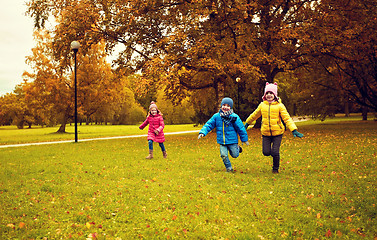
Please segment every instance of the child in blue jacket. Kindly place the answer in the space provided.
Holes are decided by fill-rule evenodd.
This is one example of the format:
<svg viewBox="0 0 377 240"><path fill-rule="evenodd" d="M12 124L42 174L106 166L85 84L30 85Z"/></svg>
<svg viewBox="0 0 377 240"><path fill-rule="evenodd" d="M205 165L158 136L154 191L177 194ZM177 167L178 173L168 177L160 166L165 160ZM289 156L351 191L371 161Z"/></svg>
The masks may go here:
<svg viewBox="0 0 377 240"><path fill-rule="evenodd" d="M248 140L248 136L245 128L242 121L238 115L233 112L233 99L226 97L221 100L221 107L218 113L216 113L208 120L199 133L198 139L199 139L205 136L216 127L217 138L217 142L220 146L220 155L226 168L226 172L233 172L232 166L228 156L228 151L233 158L237 158L242 151L242 148L238 144L238 134L242 143L246 143L246 145L249 145Z"/></svg>

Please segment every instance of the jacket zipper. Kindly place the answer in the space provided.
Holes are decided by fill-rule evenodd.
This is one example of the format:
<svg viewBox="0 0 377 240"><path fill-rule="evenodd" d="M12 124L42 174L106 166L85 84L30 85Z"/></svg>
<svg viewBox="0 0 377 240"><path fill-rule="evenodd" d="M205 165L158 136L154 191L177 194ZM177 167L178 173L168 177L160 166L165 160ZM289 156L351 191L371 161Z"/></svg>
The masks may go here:
<svg viewBox="0 0 377 240"><path fill-rule="evenodd" d="M270 121L271 115L270 117L271 113L271 109L270 111L271 107L271 103L269 103L268 119L269 123L269 128L271 136L272 136L271 122Z"/></svg>
<svg viewBox="0 0 377 240"><path fill-rule="evenodd" d="M225 126L223 121L223 140L225 146Z"/></svg>

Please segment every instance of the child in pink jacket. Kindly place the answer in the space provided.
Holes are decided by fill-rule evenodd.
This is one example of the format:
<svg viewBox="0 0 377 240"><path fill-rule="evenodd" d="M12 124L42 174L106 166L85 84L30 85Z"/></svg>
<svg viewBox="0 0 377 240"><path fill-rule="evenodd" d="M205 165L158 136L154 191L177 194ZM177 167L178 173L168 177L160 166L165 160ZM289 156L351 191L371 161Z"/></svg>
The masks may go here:
<svg viewBox="0 0 377 240"><path fill-rule="evenodd" d="M152 159L153 157L153 142L158 142L163 154L163 158L167 158L167 155L166 150L164 144L165 139L163 130L165 125L164 126L164 121L161 113L156 104L152 101L150 105L148 115L146 119L139 127L142 131L149 123L148 135L147 139L148 141L149 151L149 155L145 158L148 159Z"/></svg>

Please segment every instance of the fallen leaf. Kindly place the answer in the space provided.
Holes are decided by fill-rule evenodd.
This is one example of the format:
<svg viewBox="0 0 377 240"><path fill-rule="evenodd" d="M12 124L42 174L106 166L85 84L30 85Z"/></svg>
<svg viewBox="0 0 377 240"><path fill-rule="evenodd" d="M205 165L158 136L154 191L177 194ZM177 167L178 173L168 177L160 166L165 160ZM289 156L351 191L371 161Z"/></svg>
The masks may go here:
<svg viewBox="0 0 377 240"><path fill-rule="evenodd" d="M87 221L86 226L89 230L91 228L91 224L88 222Z"/></svg>
<svg viewBox="0 0 377 240"><path fill-rule="evenodd" d="M7 224L6 226L14 229L15 227L15 225L10 223L11 224Z"/></svg>

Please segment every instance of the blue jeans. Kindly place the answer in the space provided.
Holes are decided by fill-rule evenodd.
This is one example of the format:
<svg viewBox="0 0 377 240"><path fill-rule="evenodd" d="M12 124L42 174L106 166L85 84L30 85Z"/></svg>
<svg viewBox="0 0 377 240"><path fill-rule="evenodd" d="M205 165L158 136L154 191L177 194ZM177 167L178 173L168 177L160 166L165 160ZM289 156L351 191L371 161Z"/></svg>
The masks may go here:
<svg viewBox="0 0 377 240"><path fill-rule="evenodd" d="M232 166L228 156L228 151L233 158L237 158L239 155L239 148L238 144L232 144L224 145L220 144L220 154L224 164L227 170L228 169L232 169Z"/></svg>
<svg viewBox="0 0 377 240"><path fill-rule="evenodd" d="M149 150L153 150L153 141L152 140L148 140L148 142ZM165 147L163 143L159 143L159 145L161 149L164 153L165 150L166 152Z"/></svg>

